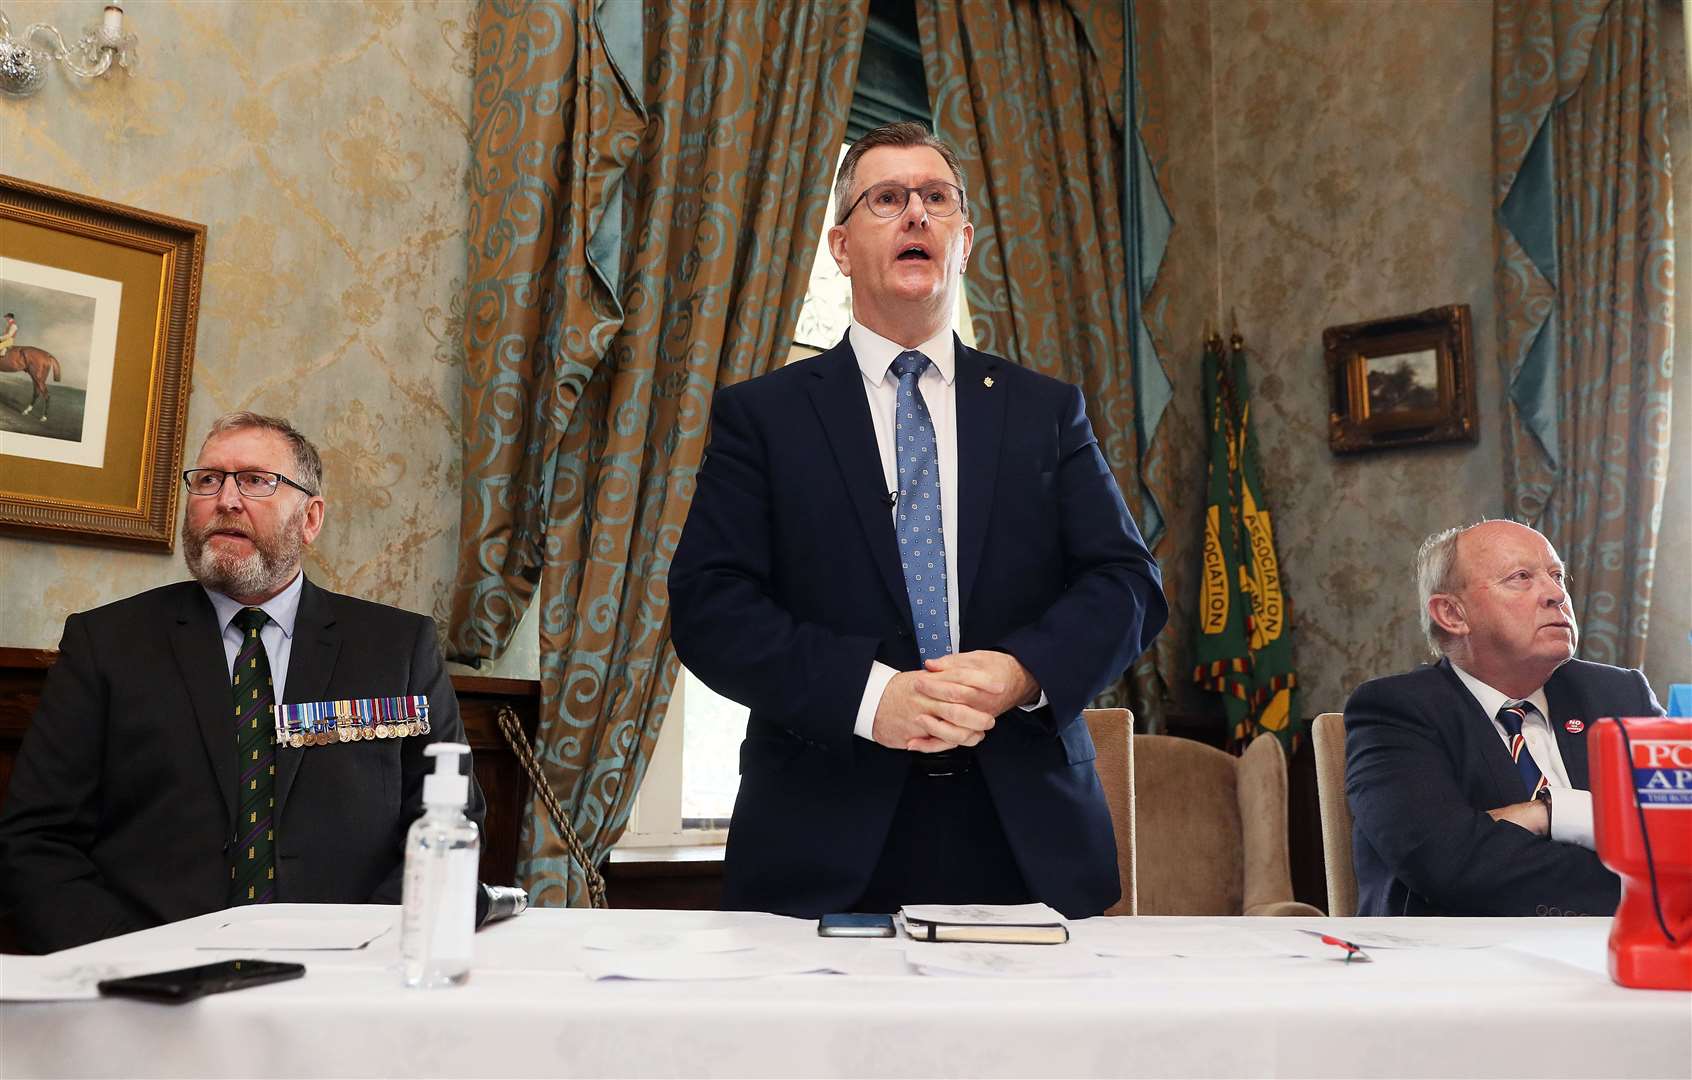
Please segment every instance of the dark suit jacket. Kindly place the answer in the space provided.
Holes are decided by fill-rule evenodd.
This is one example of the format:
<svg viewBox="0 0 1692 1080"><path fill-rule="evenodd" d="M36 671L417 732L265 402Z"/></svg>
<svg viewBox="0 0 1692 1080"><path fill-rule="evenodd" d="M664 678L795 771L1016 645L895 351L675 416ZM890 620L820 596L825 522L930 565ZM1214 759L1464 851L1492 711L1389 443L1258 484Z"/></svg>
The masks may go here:
<svg viewBox="0 0 1692 1080"><path fill-rule="evenodd" d="M25 947L50 951L223 908L228 888L226 850L235 831L236 777L229 673L213 607L199 584L185 582L158 588L67 619L59 653L19 756L0 821L0 893L12 909ZM426 693L430 700L431 735L277 751L277 899L281 902L399 902L404 832L419 812L427 742L465 739L455 696L443 666L431 618L321 590L308 580L303 583L283 698L284 703ZM472 777L470 816L480 824L485 804Z"/></svg>
<svg viewBox="0 0 1692 1080"><path fill-rule="evenodd" d="M863 893L880 854L913 756L853 736L854 719L874 659L904 671L920 666L879 454L859 368L845 341L820 355L717 393L710 444L669 577L674 643L684 663L710 686L751 709L741 756L741 783L726 852L724 906L809 916L845 909ZM958 344L955 383L959 470L957 559L961 651L993 649L1014 655L1038 681L1050 706L1006 713L977 749L979 764L1024 877L1035 896L1071 916L1096 915L1120 895L1114 838L1081 708L1149 645L1167 618L1161 580L1096 443L1078 389Z"/></svg>
<svg viewBox="0 0 1692 1080"><path fill-rule="evenodd" d="M1513 824L1493 821L1486 811L1528 800L1529 794L1495 727L1446 659L1405 674L1374 680L1361 686L1346 703L1347 794L1354 821L1354 859L1359 891L1359 915L1610 915L1619 903L1619 881L1587 848L1534 835ZM1559 667L1545 686L1550 724L1572 787L1588 790L1587 731L1595 720L1608 716L1663 715L1647 683L1637 671L1572 660ZM1585 729L1573 734L1565 726L1570 719L1581 719Z"/></svg>

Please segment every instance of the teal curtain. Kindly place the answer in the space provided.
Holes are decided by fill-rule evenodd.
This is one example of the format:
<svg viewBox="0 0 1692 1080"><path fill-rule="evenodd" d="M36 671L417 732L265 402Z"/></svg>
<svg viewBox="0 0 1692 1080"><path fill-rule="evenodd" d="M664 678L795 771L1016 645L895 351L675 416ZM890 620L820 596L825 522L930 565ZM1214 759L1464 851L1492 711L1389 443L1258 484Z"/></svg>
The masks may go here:
<svg viewBox="0 0 1692 1080"><path fill-rule="evenodd" d="M1583 658L1636 667L1643 662L1670 435L1674 281L1667 111L1655 0L1498 0L1494 10L1495 188L1499 357L1507 390L1505 436L1506 494L1510 515L1543 531L1559 550L1571 573Z"/></svg>
<svg viewBox="0 0 1692 1080"><path fill-rule="evenodd" d="M540 604L542 705L535 750L591 862L603 859L624 828L678 671L668 633L667 569L689 505L715 388L762 373L786 355L808 278L853 88L865 14L859 3L794 4L779 0L528 0L490 0L482 5L476 83L461 552L450 637L460 657L497 657L529 604ZM585 872L567 853L536 798L522 829L519 872L537 904L586 903Z"/></svg>
<svg viewBox="0 0 1692 1080"><path fill-rule="evenodd" d="M1124 496L1154 545L1163 530L1157 495L1145 485L1147 471L1161 474L1156 436L1171 386L1146 329L1147 307L1171 223L1139 134L1139 106L1133 90L1132 11L1120 0L918 0L918 25L936 132L959 150L976 230L966 289L979 347L1081 387L1087 397L1090 419ZM1131 706L1149 730L1160 728L1165 680L1149 652L1094 704Z"/></svg>

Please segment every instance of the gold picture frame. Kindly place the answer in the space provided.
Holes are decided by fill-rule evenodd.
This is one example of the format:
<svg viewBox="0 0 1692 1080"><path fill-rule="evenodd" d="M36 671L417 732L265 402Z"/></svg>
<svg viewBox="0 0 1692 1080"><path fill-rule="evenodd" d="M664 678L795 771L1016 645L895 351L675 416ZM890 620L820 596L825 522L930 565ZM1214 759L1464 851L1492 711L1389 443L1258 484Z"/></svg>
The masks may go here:
<svg viewBox="0 0 1692 1080"><path fill-rule="evenodd" d="M1331 327L1322 335L1331 390L1329 426L1330 448L1337 454L1406 446L1477 441L1477 400L1471 343L1471 319L1468 305L1447 305L1404 316Z"/></svg>
<svg viewBox="0 0 1692 1080"><path fill-rule="evenodd" d="M181 459L203 271L205 226L0 174L0 341L12 338L0 362L0 533L169 552L173 548Z"/></svg>

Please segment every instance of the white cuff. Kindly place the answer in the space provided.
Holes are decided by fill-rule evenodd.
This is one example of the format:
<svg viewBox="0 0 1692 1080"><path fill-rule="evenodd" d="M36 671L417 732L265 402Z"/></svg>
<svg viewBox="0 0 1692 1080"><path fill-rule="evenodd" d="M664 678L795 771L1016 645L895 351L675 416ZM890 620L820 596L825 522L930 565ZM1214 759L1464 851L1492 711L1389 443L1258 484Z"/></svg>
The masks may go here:
<svg viewBox="0 0 1692 1080"><path fill-rule="evenodd" d="M856 736L873 741L873 724L880 700L893 677L898 673L896 669L878 661L873 661L864 692L859 705L853 729Z"/></svg>
<svg viewBox="0 0 1692 1080"><path fill-rule="evenodd" d="M1048 704L1048 698L1043 690L1035 703L1017 706L1023 711L1031 712L1044 707Z"/></svg>
<svg viewBox="0 0 1692 1080"><path fill-rule="evenodd" d="M1592 798L1590 791L1572 788L1551 787L1551 839L1575 844L1595 851L1593 823Z"/></svg>

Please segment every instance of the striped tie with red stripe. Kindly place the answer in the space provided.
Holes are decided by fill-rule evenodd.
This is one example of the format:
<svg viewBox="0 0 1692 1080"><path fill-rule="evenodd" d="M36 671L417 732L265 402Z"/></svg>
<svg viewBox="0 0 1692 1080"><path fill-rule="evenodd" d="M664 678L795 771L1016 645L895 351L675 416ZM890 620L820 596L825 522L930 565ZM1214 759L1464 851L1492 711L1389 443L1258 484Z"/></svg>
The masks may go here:
<svg viewBox="0 0 1692 1080"><path fill-rule="evenodd" d="M1537 709L1528 701L1513 701L1505 704L1496 716L1509 738L1508 748L1512 759L1522 778L1530 799L1537 798L1547 787L1547 781L1540 768L1526 748L1522 727L1530 709L1537 714Z"/></svg>

